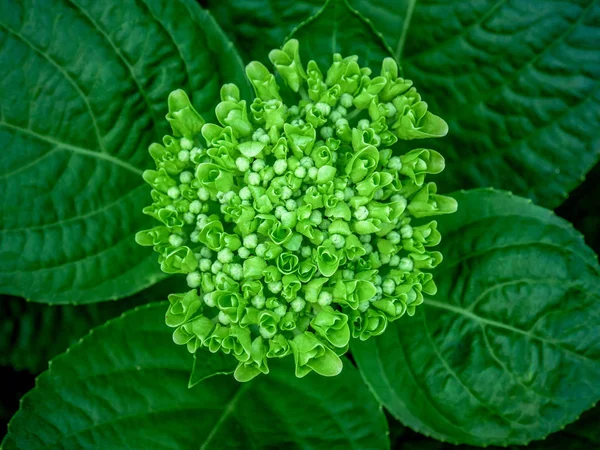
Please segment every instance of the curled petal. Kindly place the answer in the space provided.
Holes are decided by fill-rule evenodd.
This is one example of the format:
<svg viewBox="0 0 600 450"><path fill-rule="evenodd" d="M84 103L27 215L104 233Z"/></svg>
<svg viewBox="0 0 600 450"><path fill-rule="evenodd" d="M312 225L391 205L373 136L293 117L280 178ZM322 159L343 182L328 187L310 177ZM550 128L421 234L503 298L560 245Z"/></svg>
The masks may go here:
<svg viewBox="0 0 600 450"><path fill-rule="evenodd" d="M457 211L457 201L451 197L444 196L436 194L437 190L437 187L435 183L427 183L413 196L408 205L407 209L412 215L418 218L443 214L449 214Z"/></svg>
<svg viewBox="0 0 600 450"><path fill-rule="evenodd" d="M330 342L334 347L343 348L348 344L350 337L350 330L348 324L348 316L345 314L330 307L325 307L311 320L311 325L315 331Z"/></svg>
<svg viewBox="0 0 600 450"><path fill-rule="evenodd" d="M195 288L186 293L182 294L170 294L168 297L170 304L165 318L166 320L166 324L171 327L177 327L191 319L197 311L201 310L202 303Z"/></svg>
<svg viewBox="0 0 600 450"><path fill-rule="evenodd" d="M319 374L325 376L335 376L341 372L343 365L338 355L324 344L313 334L309 332L305 332L295 337L291 343L296 366L296 376L300 378L305 376L313 370Z"/></svg>
<svg viewBox="0 0 600 450"><path fill-rule="evenodd" d="M183 90L179 89L170 93L168 100L168 105L169 111L166 117L170 124L175 136L182 136L191 139L198 134L205 122L192 105L186 93Z"/></svg>
<svg viewBox="0 0 600 450"><path fill-rule="evenodd" d="M252 341L249 358L244 361L240 361L234 373L235 379L240 382L246 382L251 380L260 374L269 374L269 369L267 363L267 351L263 339L259 336Z"/></svg>
<svg viewBox="0 0 600 450"><path fill-rule="evenodd" d="M298 92L302 81L307 78L307 75L303 68L300 58L299 51L299 42L295 39L289 39L283 46L281 50L272 50L269 54L269 58L276 68L278 72L286 83L294 92Z"/></svg>
<svg viewBox="0 0 600 450"><path fill-rule="evenodd" d="M246 74L253 87L257 97L264 101L273 100L281 100L279 93L279 88L275 80L275 78L264 65L257 61L253 61L246 66Z"/></svg>
<svg viewBox="0 0 600 450"><path fill-rule="evenodd" d="M192 251L189 247L183 246L175 249L166 256L161 265L161 270L166 273L189 273L195 270L198 265L198 263Z"/></svg>

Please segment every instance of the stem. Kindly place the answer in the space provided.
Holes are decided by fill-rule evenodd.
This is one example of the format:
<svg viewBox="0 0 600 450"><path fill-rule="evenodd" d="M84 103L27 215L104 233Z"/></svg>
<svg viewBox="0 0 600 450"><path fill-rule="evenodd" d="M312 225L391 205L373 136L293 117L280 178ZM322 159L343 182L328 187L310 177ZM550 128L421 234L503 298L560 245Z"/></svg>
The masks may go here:
<svg viewBox="0 0 600 450"><path fill-rule="evenodd" d="M363 111L359 109L355 109L355 110L351 112L345 117L348 122L357 117L357 116Z"/></svg>
<svg viewBox="0 0 600 450"><path fill-rule="evenodd" d="M400 61L404 48L405 43L407 35L409 29L415 6L417 0L409 0L406 15L404 19L400 38L397 45L394 56L398 63Z"/></svg>
<svg viewBox="0 0 600 450"><path fill-rule="evenodd" d="M299 93L303 101L304 100L310 100L310 98L307 92L305 87L302 85L299 90Z"/></svg>

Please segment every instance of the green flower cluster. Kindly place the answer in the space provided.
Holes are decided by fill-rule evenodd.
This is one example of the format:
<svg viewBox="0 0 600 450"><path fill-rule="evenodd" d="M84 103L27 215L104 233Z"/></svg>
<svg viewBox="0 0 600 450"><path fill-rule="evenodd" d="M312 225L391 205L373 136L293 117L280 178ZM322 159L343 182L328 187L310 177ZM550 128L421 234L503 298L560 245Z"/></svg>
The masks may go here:
<svg viewBox="0 0 600 450"><path fill-rule="evenodd" d="M341 355L347 351L351 336L362 340L383 333L388 323L407 313L412 316L425 294L435 294L436 287L428 271L440 263L443 255L429 249L440 242L436 221L422 221L424 217L455 212L457 205L453 199L436 194L436 183L425 182L425 175L442 172L445 160L437 151L420 148L401 154L391 148L399 140L445 136L448 125L429 111L410 81L399 77L396 61L385 58L379 77L359 65L356 56L343 58L337 53L324 76L314 60L302 67L297 40L289 40L281 50L273 50L269 56L285 86L279 86L275 75L259 62L251 62L245 70L257 96L249 106L241 97L237 85L224 84L216 113L219 124L205 123L182 90L171 92L167 117L174 133L149 149L158 169L145 171L144 178L152 187L153 204L143 210L163 224L136 234L137 243L155 247L163 272L187 274L188 292L169 296L170 306L166 315L167 325L175 328L174 341L194 352L201 347L232 354L239 362L234 377L242 382L269 371L268 359L294 355L297 377L313 372L332 377L342 371ZM298 104L287 106L281 96L300 97Z"/></svg>

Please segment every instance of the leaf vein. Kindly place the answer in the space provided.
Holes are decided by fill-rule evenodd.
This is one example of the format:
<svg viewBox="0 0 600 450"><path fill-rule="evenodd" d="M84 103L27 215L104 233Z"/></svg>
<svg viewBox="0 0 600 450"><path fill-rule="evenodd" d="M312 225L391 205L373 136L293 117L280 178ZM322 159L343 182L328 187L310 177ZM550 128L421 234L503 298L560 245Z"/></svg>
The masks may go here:
<svg viewBox="0 0 600 450"><path fill-rule="evenodd" d="M488 325L492 327L503 329L511 332L516 333L552 346L559 350L571 355L578 359L597 364L600 362L581 354L580 354L561 345L559 341L551 340L522 329L506 324L479 316L462 308L436 301L432 299L428 298L424 304L440 309L444 309L466 317L482 325Z"/></svg>
<svg viewBox="0 0 600 450"><path fill-rule="evenodd" d="M130 196L140 188L145 187L145 184L139 184L137 186L113 201L102 206L102 207L83 214L71 217L52 223L34 226L14 228L6 228L0 229L0 233L25 231L28 232L36 230L42 230L56 226L62 226L68 223L89 218L99 214L121 203L126 198Z"/></svg>
<svg viewBox="0 0 600 450"><path fill-rule="evenodd" d="M141 176L143 171L129 163L109 154L96 151L86 148L65 143L50 137L34 131L28 128L24 128L4 121L0 121L0 126L2 126L33 137L39 140L51 144L56 147L86 156L106 161L130 171L138 176Z"/></svg>
<svg viewBox="0 0 600 450"><path fill-rule="evenodd" d="M426 315L421 313L426 338L430 343L433 351L444 367L449 375L453 377L469 396L470 396L493 415L498 417L505 422L511 425L519 423L512 420L493 408L477 395L475 393L471 387L467 386L445 359L440 352L438 347L432 337L431 332L427 324Z"/></svg>
<svg viewBox="0 0 600 450"><path fill-rule="evenodd" d="M45 58L74 88L86 106L87 110L92 122L96 136L96 139L101 152L107 153L102 140L99 129L96 115L93 111L88 98L84 93L79 85L68 73L65 68L61 66L49 55L37 47L22 34L13 30L0 22L0 26L6 30L14 36L18 38L35 52Z"/></svg>
<svg viewBox="0 0 600 450"><path fill-rule="evenodd" d="M129 63L117 45L113 41L106 31L102 28L99 25L88 13L85 9L74 0L66 0L74 6L90 23L101 35L111 47L123 64L128 70L130 77L136 86L150 113L150 116L155 128L159 122L156 119L154 111L146 93L137 77L136 76L133 67Z"/></svg>
<svg viewBox="0 0 600 450"><path fill-rule="evenodd" d="M229 416L234 410L236 405L239 400L252 384L250 383L246 383L240 387L231 399L226 403L222 413L219 417L215 424L208 435L199 448L202 450L206 450L208 445L216 435L218 431Z"/></svg>

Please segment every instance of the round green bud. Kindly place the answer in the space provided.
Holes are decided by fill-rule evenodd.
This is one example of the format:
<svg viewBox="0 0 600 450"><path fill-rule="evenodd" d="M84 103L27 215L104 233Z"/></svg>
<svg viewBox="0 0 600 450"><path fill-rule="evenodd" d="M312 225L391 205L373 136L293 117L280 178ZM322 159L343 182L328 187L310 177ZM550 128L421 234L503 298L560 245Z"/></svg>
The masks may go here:
<svg viewBox="0 0 600 450"><path fill-rule="evenodd" d="M184 240L182 236L175 234L171 234L168 239L169 244L174 247L179 247L184 244Z"/></svg>
<svg viewBox="0 0 600 450"><path fill-rule="evenodd" d="M222 263L219 261L214 261L212 264L211 268L211 272L216 275L222 271L223 267Z"/></svg>
<svg viewBox="0 0 600 450"><path fill-rule="evenodd" d="M404 271L412 271L414 266L413 260L409 258L401 258L398 265L399 269L400 269Z"/></svg>
<svg viewBox="0 0 600 450"><path fill-rule="evenodd" d="M216 306L216 303L212 295L212 293L207 293L203 296L203 300L208 307L213 308Z"/></svg>
<svg viewBox="0 0 600 450"><path fill-rule="evenodd" d="M239 171L244 172L248 171L250 167L250 164L249 159L243 156L239 156L241 157L236 158L235 162L236 166Z"/></svg>
<svg viewBox="0 0 600 450"><path fill-rule="evenodd" d="M301 166L299 166L295 169L294 174L297 178L303 178L307 175L307 171L305 167Z"/></svg>
<svg viewBox="0 0 600 450"><path fill-rule="evenodd" d="M185 150L191 150L193 147L193 141L185 137L180 140L180 147Z"/></svg>
<svg viewBox="0 0 600 450"><path fill-rule="evenodd" d="M353 106L353 102L354 100L353 96L347 93L343 93L340 99L340 105L344 107L345 108L350 108Z"/></svg>
<svg viewBox="0 0 600 450"><path fill-rule="evenodd" d="M259 174L255 172L249 172L248 175L248 184L252 186L257 186L261 184L261 179Z"/></svg>
<svg viewBox="0 0 600 450"><path fill-rule="evenodd" d="M273 167L276 174L281 175L287 170L288 164L286 160L282 159L276 161L275 162Z"/></svg>
<svg viewBox="0 0 600 450"><path fill-rule="evenodd" d="M186 276L186 280L187 284L190 288L196 288L200 286L201 282L201 276L199 272L191 272Z"/></svg>
<svg viewBox="0 0 600 450"><path fill-rule="evenodd" d="M413 234L413 229L409 224L402 226L400 230L401 236L404 239L408 239L412 238Z"/></svg>
<svg viewBox="0 0 600 450"><path fill-rule="evenodd" d="M207 188L203 187L199 187L197 193L198 198L202 201L208 201L210 198L210 193Z"/></svg>
<svg viewBox="0 0 600 450"><path fill-rule="evenodd" d="M192 173L188 171L183 171L179 176L180 182L183 184L189 184L193 179L193 175Z"/></svg>
<svg viewBox="0 0 600 450"><path fill-rule="evenodd" d="M207 272L211 270L212 262L210 259L204 258L200 260L199 264L199 268L201 272Z"/></svg>
<svg viewBox="0 0 600 450"><path fill-rule="evenodd" d="M174 199L178 199L180 196L180 191L178 187L174 186L168 189L167 194L170 198Z"/></svg>
<svg viewBox="0 0 600 450"><path fill-rule="evenodd" d="M177 154L179 161L184 162L184 163L189 161L190 157L190 152L187 150L182 150Z"/></svg>
<svg viewBox="0 0 600 450"><path fill-rule="evenodd" d="M191 202L189 206L189 212L193 214L199 214L201 211L202 205L199 200L195 200Z"/></svg>
<svg viewBox="0 0 600 450"><path fill-rule="evenodd" d="M257 295L252 298L251 303L255 308L259 309L263 309L265 306L266 301L264 296L260 295Z"/></svg>

